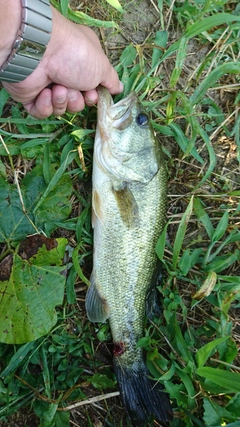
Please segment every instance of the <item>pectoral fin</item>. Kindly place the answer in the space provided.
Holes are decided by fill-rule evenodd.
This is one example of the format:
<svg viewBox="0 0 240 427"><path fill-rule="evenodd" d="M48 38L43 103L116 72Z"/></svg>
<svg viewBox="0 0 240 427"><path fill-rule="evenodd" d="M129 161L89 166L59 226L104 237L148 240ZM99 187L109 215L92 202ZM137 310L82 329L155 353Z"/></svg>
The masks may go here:
<svg viewBox="0 0 240 427"><path fill-rule="evenodd" d="M109 307L105 299L101 297L101 296L97 288L96 281L97 283L94 273L94 271L91 276L90 283L91 283L89 288L88 289L86 297L85 303L88 319L92 322L104 322L108 319L109 315Z"/></svg>
<svg viewBox="0 0 240 427"><path fill-rule="evenodd" d="M117 189L113 187L113 191L119 210L122 220L128 228L135 226L133 225L138 225L138 206L136 201L132 193L127 184L122 188Z"/></svg>
<svg viewBox="0 0 240 427"><path fill-rule="evenodd" d="M98 218L102 223L103 218L102 214L101 207L100 197L97 191L93 188L92 195L92 227L94 228L96 222L96 218Z"/></svg>

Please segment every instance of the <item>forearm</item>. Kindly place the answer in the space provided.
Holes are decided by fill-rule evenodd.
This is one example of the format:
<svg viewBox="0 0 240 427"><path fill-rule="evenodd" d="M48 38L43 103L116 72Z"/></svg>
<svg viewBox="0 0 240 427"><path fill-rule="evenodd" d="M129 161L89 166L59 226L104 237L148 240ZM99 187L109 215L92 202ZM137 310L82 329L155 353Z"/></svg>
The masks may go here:
<svg viewBox="0 0 240 427"><path fill-rule="evenodd" d="M21 14L22 8L20 0L0 0L0 67L6 60L11 53L13 44L16 38L17 32L20 27L21 23Z"/></svg>

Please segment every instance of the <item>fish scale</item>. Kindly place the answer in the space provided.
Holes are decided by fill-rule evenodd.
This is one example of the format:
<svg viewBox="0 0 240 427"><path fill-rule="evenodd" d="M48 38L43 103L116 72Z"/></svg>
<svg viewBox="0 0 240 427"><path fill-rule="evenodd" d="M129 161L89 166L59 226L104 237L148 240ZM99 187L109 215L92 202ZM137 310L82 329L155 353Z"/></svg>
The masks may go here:
<svg viewBox="0 0 240 427"><path fill-rule="evenodd" d="M144 328L147 294L157 286L157 257L155 249L158 238L165 224L167 179L165 161L160 145L154 136L148 119L134 93L114 104L107 89L99 87L98 122L94 147L93 172L93 215L94 243L93 270L91 278L91 284L86 297L86 310L90 321L103 322L109 319L114 346L114 366L123 402L134 425L141 426L153 419L167 426L172 414L168 397L162 390L162 386L149 378L149 373L145 365L143 349L137 347L137 342L144 334Z"/></svg>

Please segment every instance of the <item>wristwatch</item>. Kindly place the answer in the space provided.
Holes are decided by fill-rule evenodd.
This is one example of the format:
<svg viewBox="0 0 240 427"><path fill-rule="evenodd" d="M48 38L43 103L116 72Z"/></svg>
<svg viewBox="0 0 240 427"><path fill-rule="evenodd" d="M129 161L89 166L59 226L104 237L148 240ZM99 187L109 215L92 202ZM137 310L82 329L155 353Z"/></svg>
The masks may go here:
<svg viewBox="0 0 240 427"><path fill-rule="evenodd" d="M22 22L19 30L10 55L0 69L0 81L19 82L23 80L31 74L37 67L46 49L46 47L50 39L52 28L52 13L49 0L21 0L22 6Z"/></svg>

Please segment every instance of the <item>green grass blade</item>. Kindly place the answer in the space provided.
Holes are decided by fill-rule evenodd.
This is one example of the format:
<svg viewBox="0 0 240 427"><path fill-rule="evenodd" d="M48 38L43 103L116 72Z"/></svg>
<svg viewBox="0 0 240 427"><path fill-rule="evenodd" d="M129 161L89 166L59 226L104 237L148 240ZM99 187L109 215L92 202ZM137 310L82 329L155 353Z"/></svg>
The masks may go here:
<svg viewBox="0 0 240 427"><path fill-rule="evenodd" d="M204 19L203 19L199 22L194 23L185 33L185 38L189 39L198 35L214 27L219 26L223 24L231 24L232 22L236 22L240 23L240 16L233 15L228 13L221 13L217 14L213 15L215 16L210 16Z"/></svg>
<svg viewBox="0 0 240 427"><path fill-rule="evenodd" d="M178 262L178 258L181 250L187 227L189 221L193 210L193 196L192 196L186 210L183 215L178 228L174 243L173 250L173 258L172 256L173 267L176 268Z"/></svg>
<svg viewBox="0 0 240 427"><path fill-rule="evenodd" d="M33 340L32 342L26 343L27 344L21 346L11 359L8 365L1 374L1 378L4 378L9 375L16 371L16 370L33 347L35 344L35 342Z"/></svg>
<svg viewBox="0 0 240 427"><path fill-rule="evenodd" d="M42 345L40 349L42 366L42 370L45 388L45 392L48 398L51 399L51 382L50 375L47 358L47 351L44 345Z"/></svg>
<svg viewBox="0 0 240 427"><path fill-rule="evenodd" d="M196 402L194 398L195 394L195 390L191 379L189 375L186 374L183 370L176 367L176 372L181 379L187 391L188 395L188 405L190 410L194 410L196 407Z"/></svg>
<svg viewBox="0 0 240 427"><path fill-rule="evenodd" d="M34 213L36 213L37 210L41 205L45 199L48 195L53 189L57 184L63 175L65 171L69 164L73 161L76 156L76 152L70 152L65 160L61 165L54 175L44 193L42 196L34 209Z"/></svg>
<svg viewBox="0 0 240 427"><path fill-rule="evenodd" d="M0 117L1 117L3 110L4 107L7 101L10 96L8 92L7 92L5 88L4 88L0 90ZM4 120L6 120L5 118Z"/></svg>
<svg viewBox="0 0 240 427"><path fill-rule="evenodd" d="M68 8L69 4L69 0L60 0L61 7L61 11L64 16L67 17Z"/></svg>
<svg viewBox="0 0 240 427"><path fill-rule="evenodd" d="M212 242L216 242L220 240L226 231L227 230L229 214L228 215L228 211L225 211L225 212L219 222L212 236Z"/></svg>
<svg viewBox="0 0 240 427"><path fill-rule="evenodd" d="M209 137L202 127L199 124L198 131L200 136L204 141L206 145L208 151L209 157L209 166L204 176L197 186L194 188L196 189L198 188L208 179L215 168L216 164L216 155L210 139Z"/></svg>
<svg viewBox="0 0 240 427"><path fill-rule="evenodd" d="M215 350L218 345L223 342L230 338L228 337L220 337L222 338L214 339L216 340L210 342L204 346L200 348L197 352L195 356L198 367L199 368L203 366L206 362L208 358L212 355L213 350Z"/></svg>
<svg viewBox="0 0 240 427"><path fill-rule="evenodd" d="M154 46L152 55L152 67L154 67L156 65L163 54L164 50L165 50L168 39L168 32L166 31L157 31L155 37L154 42Z"/></svg>
<svg viewBox="0 0 240 427"><path fill-rule="evenodd" d="M210 239L212 238L214 232L214 228L212 224L211 220L204 208L203 209L202 203L199 198L195 197L194 200L193 205L193 209L196 216L201 222L203 225Z"/></svg>
<svg viewBox="0 0 240 427"><path fill-rule="evenodd" d="M157 244L156 245L156 252L158 256L158 258L162 261L163 261L165 245L166 243L167 230L169 223L169 221L164 228L164 229L158 240Z"/></svg>
<svg viewBox="0 0 240 427"><path fill-rule="evenodd" d="M83 25L100 27L111 28L115 27L116 28L118 27L117 24L112 21L104 21L97 19L95 19L88 15L82 12L78 11L74 11L70 8L68 7L67 17L72 20L72 21ZM55 0L51 0L51 2L56 9L61 12L61 5Z"/></svg>
<svg viewBox="0 0 240 427"><path fill-rule="evenodd" d="M88 286L90 286L90 282L84 275L80 265L79 254L79 250L82 244L83 243L79 243L75 248L73 251L72 256L72 261L75 269L79 277L83 282L84 283Z"/></svg>
<svg viewBox="0 0 240 427"><path fill-rule="evenodd" d="M240 23L240 16L234 15L227 13L219 13L204 19L199 22L195 23L187 30L183 36L188 40L214 27L219 26L223 24L230 24L234 22ZM169 57L179 49L181 39L171 45L162 56L154 67L151 68L145 77L139 84L136 89L136 92L139 92L144 85L148 77L152 75L156 68Z"/></svg>
<svg viewBox="0 0 240 427"><path fill-rule="evenodd" d="M190 98L190 102L191 102L193 106L199 103L200 101L205 95L208 89L214 85L223 75L228 74L239 74L240 72L240 67L239 62L229 62L218 66L200 83L193 94Z"/></svg>
<svg viewBox="0 0 240 427"><path fill-rule="evenodd" d="M179 146L183 152L185 156L189 153L196 159L199 163L204 164L203 160L192 143L184 134L181 128L175 123L171 123L170 126L171 128L174 132L174 136Z"/></svg>
<svg viewBox="0 0 240 427"><path fill-rule="evenodd" d="M106 0L108 3L118 11L122 13L124 13L124 11L119 1L117 0Z"/></svg>
<svg viewBox="0 0 240 427"><path fill-rule="evenodd" d="M222 370L222 369L213 368L209 367L201 367L196 370L196 374L207 379L207 380L211 381L220 386L232 391L236 392L240 392L240 374Z"/></svg>
<svg viewBox="0 0 240 427"><path fill-rule="evenodd" d="M186 37L183 36L180 40L180 43L179 48L177 52L176 63L176 65L171 75L170 80L170 88L172 88L173 89L176 85L178 81L181 74L183 65L186 57L187 51L187 42Z"/></svg>

